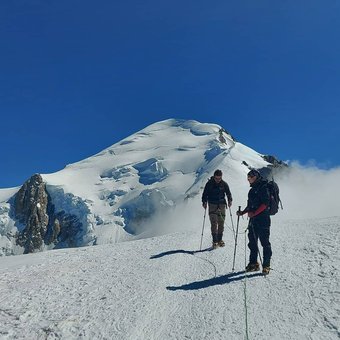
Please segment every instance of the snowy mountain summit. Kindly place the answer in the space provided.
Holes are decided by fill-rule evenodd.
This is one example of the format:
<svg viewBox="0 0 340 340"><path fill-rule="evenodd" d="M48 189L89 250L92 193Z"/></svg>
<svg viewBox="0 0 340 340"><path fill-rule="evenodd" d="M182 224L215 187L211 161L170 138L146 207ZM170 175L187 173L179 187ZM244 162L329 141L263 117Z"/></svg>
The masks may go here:
<svg viewBox="0 0 340 340"><path fill-rule="evenodd" d="M238 242L232 226L232 219L239 205L245 205L249 188L246 175L250 167L261 169L263 174L281 169L280 162L269 156L264 156L238 142L220 126L189 121L168 120L154 124L89 158L68 166L61 171L46 175L35 174L19 188L0 190L0 247L2 255L35 252L27 256L3 256L0 260L0 311L0 339L70 339L169 340L252 339L257 340L340 339L339 312L339 232L340 218L336 216L321 217L327 212L339 211L337 205L321 214L316 205L309 204L308 196L315 200L310 188L314 186L316 179L300 173L288 184L286 172L275 177L280 186L285 209L272 218L271 241L273 252L270 275L264 276L259 272L246 273L244 269L248 260L247 233L247 218L238 219ZM233 205L225 222L224 247L212 250L208 217L205 230L201 197L203 187L216 168L220 168L233 194ZM291 219L293 209L304 210L304 199L307 203L308 219ZM68 247L76 248L42 252L42 250ZM312 219L310 205L320 217ZM317 186L318 199L325 197ZM289 219L283 219L287 210Z"/></svg>
<svg viewBox="0 0 340 340"><path fill-rule="evenodd" d="M283 164L271 156L265 156L236 141L226 130L215 124L206 124L195 121L178 120L170 119L153 124L89 158L67 166L63 170L50 174L35 174L20 188L4 189L0 190L0 255L5 255L35 252L49 249L111 243L150 236L157 232L157 227L149 231L147 226L152 218L174 211L178 206L192 202L199 204L203 187L215 169L220 168L231 188L237 189L236 195L246 195L244 183L246 174L250 168L261 168L267 173Z"/></svg>

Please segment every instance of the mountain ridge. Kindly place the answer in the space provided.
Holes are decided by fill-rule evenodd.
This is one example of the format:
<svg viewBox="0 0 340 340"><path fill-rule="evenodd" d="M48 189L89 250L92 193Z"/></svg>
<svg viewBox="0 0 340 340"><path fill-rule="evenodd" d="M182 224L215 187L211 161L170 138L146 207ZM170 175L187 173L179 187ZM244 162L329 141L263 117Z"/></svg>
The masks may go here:
<svg viewBox="0 0 340 340"><path fill-rule="evenodd" d="M67 166L58 172L40 175L49 200L49 206L36 201L34 197L29 198L36 203L29 210L36 210L36 215L26 216L26 222L19 218L23 212L14 210L17 194L13 195L14 189L9 189L12 195L6 199L6 190L2 190L0 209L0 254L5 255L26 253L57 248L100 244L130 240L145 230L144 225L155 215L177 206L188 199L197 201L204 184L216 168L221 168L230 184L235 187L242 179L249 168L262 168L272 169L281 165L269 163L265 156L238 142L221 126L214 124L202 123L192 120L182 120L170 119L155 123L131 135L90 157ZM49 215L38 231L37 216ZM38 243L35 236L40 234ZM33 221L30 225L27 220Z"/></svg>

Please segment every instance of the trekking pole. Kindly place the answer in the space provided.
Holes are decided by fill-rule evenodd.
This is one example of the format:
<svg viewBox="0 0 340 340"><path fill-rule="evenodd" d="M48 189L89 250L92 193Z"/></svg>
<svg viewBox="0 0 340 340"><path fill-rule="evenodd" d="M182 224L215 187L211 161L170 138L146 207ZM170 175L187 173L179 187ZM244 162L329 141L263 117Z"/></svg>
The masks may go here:
<svg viewBox="0 0 340 340"><path fill-rule="evenodd" d="M231 207L229 207L229 209L231 221L232 228L234 236L234 241L236 236L235 234L235 230L233 220L231 211Z"/></svg>
<svg viewBox="0 0 340 340"><path fill-rule="evenodd" d="M235 245L234 249L233 264L232 271L234 271L235 267L235 259L236 255L237 241L238 232L239 224L240 215L238 215L237 222L236 232L235 239ZM239 213L241 210L241 206L239 206L238 211Z"/></svg>
<svg viewBox="0 0 340 340"><path fill-rule="evenodd" d="M205 209L203 223L201 238L200 247L200 252L202 249L202 244L204 229L206 214L206 207Z"/></svg>

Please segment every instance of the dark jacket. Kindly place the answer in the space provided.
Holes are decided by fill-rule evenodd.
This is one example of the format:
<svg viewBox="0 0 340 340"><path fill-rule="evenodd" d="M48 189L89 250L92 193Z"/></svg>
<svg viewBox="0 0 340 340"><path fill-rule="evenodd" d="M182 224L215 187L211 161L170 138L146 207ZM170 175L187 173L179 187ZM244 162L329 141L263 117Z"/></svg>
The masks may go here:
<svg viewBox="0 0 340 340"><path fill-rule="evenodd" d="M232 196L228 185L225 181L221 180L221 182L217 183L216 182L212 176L209 181L206 183L202 196L202 202L204 203L208 202L214 204L226 204L225 194L227 196L228 202L232 202Z"/></svg>
<svg viewBox="0 0 340 340"><path fill-rule="evenodd" d="M248 198L246 210L248 212L254 212L263 204L265 204L269 208L270 198L269 192L267 186L267 181L266 181L261 178L257 180L252 184L248 194ZM261 216L268 215L269 217L269 213L268 209L266 209L254 218L256 218Z"/></svg>

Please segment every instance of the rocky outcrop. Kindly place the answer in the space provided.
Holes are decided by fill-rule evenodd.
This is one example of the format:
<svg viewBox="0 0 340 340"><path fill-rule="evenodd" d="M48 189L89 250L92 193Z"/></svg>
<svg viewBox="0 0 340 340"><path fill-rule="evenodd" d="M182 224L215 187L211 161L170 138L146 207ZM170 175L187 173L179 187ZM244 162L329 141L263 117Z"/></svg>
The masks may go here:
<svg viewBox="0 0 340 340"><path fill-rule="evenodd" d="M24 226L24 229L19 232L17 239L17 244L25 248L25 253L29 253L42 247L49 222L49 217L47 213L48 203L48 195L42 178L39 174L35 174L27 181L23 185L16 195L14 205L14 211L16 219Z"/></svg>
<svg viewBox="0 0 340 340"><path fill-rule="evenodd" d="M278 160L275 156L269 155L265 155L263 156L262 156L264 160L268 162L269 164L268 166L260 169L258 169L263 177L267 179L270 179L284 169L288 167L288 165L284 162L280 160Z"/></svg>
<svg viewBox="0 0 340 340"><path fill-rule="evenodd" d="M47 191L41 175L35 174L27 181L24 184L15 196L14 205L14 210L15 218L19 223L16 243L20 246L24 248L24 253L30 253L41 250L44 245L55 247L72 247L77 246L78 235L82 228L82 224L77 217L64 211L60 211L56 212L50 196Z"/></svg>
<svg viewBox="0 0 340 340"><path fill-rule="evenodd" d="M263 155L263 159L269 163L273 165L273 167L279 167L277 168L283 167L287 167L288 165L284 162L280 160L278 160L275 156L269 155Z"/></svg>
<svg viewBox="0 0 340 340"><path fill-rule="evenodd" d="M257 168L263 178L268 179L272 179L275 175L279 173L283 170L288 167L288 164L278 159L274 156L270 155L263 155L262 157L265 161L269 163L268 166L266 166L261 168ZM246 166L249 170L253 169L245 160L241 163Z"/></svg>
<svg viewBox="0 0 340 340"><path fill-rule="evenodd" d="M51 216L53 222L49 225L45 239L45 243L48 245L53 244L59 248L70 247L74 247L79 246L79 235L82 231L82 224L75 215L68 214L63 211Z"/></svg>

